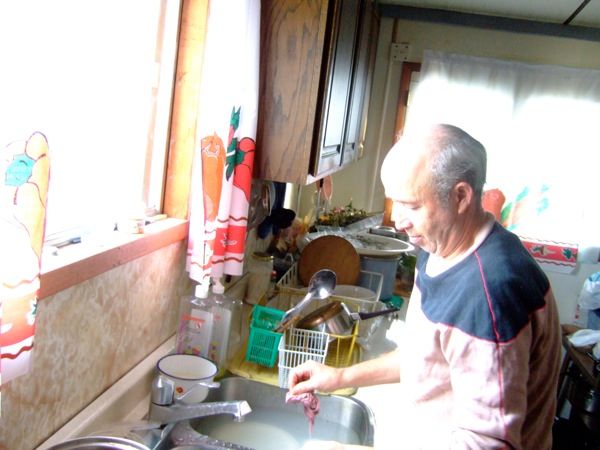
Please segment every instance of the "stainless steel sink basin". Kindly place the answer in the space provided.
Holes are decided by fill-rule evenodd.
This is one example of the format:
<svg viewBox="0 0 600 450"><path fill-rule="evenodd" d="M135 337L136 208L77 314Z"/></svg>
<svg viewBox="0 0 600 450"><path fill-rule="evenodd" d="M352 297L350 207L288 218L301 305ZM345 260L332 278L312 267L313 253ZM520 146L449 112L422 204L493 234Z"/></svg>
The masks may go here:
<svg viewBox="0 0 600 450"><path fill-rule="evenodd" d="M242 422L234 422L230 416L221 415L192 420L188 424L198 433L221 441L225 441L249 448L260 450L276 450L298 449L310 438L308 421L305 416L301 405L284 403L287 390L239 377L221 379L221 388L211 391L205 402L237 400L247 400L253 411L246 416ZM320 396L320 411L316 418L312 434L312 439L334 440L349 444L367 445L372 446L374 441L374 417L370 409L363 403L351 397L337 396Z"/></svg>

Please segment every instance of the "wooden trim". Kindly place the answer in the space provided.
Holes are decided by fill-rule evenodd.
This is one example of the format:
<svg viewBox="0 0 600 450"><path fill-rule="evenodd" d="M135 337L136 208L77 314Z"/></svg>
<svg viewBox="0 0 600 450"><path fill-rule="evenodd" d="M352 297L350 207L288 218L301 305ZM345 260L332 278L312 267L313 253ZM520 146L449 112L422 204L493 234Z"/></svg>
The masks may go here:
<svg viewBox="0 0 600 450"><path fill-rule="evenodd" d="M381 16L416 21L454 25L491 30L505 31L509 32L577 39L595 42L600 42L600 29L596 27L572 25L565 26L564 24L505 17L483 14L478 14L429 8L425 8L387 4L379 4L379 11Z"/></svg>
<svg viewBox="0 0 600 450"><path fill-rule="evenodd" d="M405 122L411 78L413 73L420 71L421 65L420 63L408 62L403 62L400 81L400 89L398 101L394 139L394 143L398 141L402 134Z"/></svg>
<svg viewBox="0 0 600 450"><path fill-rule="evenodd" d="M170 217L184 219L188 218L188 208L193 157L195 144L196 124L198 113L200 87L209 0L183 0L178 50L176 75L170 136L170 141L165 182L165 189L163 211Z"/></svg>
<svg viewBox="0 0 600 450"><path fill-rule="evenodd" d="M400 83L400 88L398 100L396 119L394 135L394 143L398 141L402 135L405 123L410 85L410 81L413 73L419 71L421 67L421 63L405 62L402 65ZM387 198L386 197L384 207L384 215L382 224L386 226L394 226L394 222L391 218L392 208L393 205L391 199Z"/></svg>
<svg viewBox="0 0 600 450"><path fill-rule="evenodd" d="M115 241L109 249L105 246L99 250L91 248L86 252L84 244L77 244L59 250L64 253L55 263L51 262L42 268L38 298L43 299L75 285L83 282L114 268L174 243L187 239L188 233L188 221L168 219L160 223L156 223L146 227L145 234L131 235L115 232Z"/></svg>

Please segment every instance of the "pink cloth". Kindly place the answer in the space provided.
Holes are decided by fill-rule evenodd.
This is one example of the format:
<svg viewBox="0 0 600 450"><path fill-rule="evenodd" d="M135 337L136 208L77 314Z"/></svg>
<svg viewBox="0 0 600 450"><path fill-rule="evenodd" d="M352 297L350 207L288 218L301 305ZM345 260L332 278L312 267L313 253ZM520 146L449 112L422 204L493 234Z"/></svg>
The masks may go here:
<svg viewBox="0 0 600 450"><path fill-rule="evenodd" d="M309 422L309 432L312 437L312 432L316 415L319 413L320 407L320 402L318 398L315 394L311 392L297 395L294 395L289 392L286 395L286 403L302 403L304 407L304 412Z"/></svg>

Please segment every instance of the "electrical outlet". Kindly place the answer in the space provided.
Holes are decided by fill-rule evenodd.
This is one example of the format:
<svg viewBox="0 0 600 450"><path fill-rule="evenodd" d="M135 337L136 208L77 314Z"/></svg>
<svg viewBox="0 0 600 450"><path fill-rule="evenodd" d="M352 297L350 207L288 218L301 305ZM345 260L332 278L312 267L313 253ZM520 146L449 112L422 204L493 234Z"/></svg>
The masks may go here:
<svg viewBox="0 0 600 450"><path fill-rule="evenodd" d="M404 42L400 43L392 43L390 51L390 57L392 61L397 61L401 62L404 61L408 61L410 53L411 47L409 43Z"/></svg>

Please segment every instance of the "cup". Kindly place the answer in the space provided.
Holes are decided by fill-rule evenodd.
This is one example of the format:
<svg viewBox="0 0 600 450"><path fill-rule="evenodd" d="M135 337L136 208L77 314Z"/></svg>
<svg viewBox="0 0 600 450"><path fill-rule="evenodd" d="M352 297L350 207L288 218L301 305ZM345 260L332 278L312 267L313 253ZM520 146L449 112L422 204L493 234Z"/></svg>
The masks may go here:
<svg viewBox="0 0 600 450"><path fill-rule="evenodd" d="M174 386L174 396L176 400L180 400L185 403L196 403L204 401L208 394L208 389L212 387L218 387L218 383L214 383L213 380L218 371L217 365L213 362L199 355L187 354L172 354L162 357L157 363L157 369L160 374L171 381Z"/></svg>

